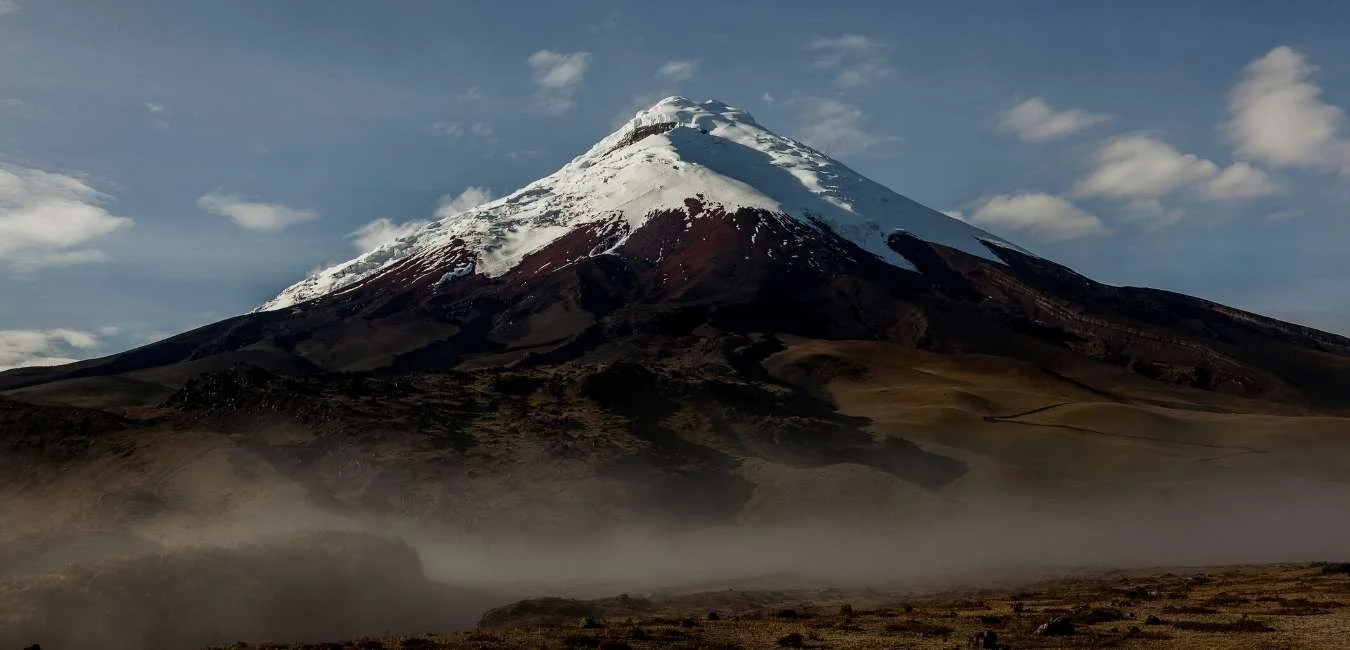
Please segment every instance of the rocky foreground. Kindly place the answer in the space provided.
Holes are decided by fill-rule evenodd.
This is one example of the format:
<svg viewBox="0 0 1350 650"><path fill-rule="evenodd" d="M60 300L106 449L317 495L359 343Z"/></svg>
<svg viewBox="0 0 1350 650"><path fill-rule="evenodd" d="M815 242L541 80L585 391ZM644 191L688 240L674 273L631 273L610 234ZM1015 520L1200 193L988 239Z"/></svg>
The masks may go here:
<svg viewBox="0 0 1350 650"><path fill-rule="evenodd" d="M306 645L238 644L230 648L319 648L335 650L351 648L501 649L516 648L686 649L829 648L843 649L898 648L1342 648L1350 639L1350 563L1235 567L1167 572L1118 572L1050 581L1014 589L965 590L879 604L879 593L807 592L713 592L655 601L625 596L596 601L545 599L523 602L488 612L475 630L453 634L359 640Z"/></svg>

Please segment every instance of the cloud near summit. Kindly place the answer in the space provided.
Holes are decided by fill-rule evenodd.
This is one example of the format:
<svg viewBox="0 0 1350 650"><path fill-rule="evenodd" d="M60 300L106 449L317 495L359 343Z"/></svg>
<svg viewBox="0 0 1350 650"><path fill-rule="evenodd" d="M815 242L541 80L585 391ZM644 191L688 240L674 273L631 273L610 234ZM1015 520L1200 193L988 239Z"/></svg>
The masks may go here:
<svg viewBox="0 0 1350 650"><path fill-rule="evenodd" d="M1047 241L1060 241L1108 233L1107 229L1099 218L1083 210L1066 199L1048 194L1032 192L998 195L982 200L970 215L957 211L947 212L948 216L998 230L1007 230L1023 232Z"/></svg>
<svg viewBox="0 0 1350 650"><path fill-rule="evenodd" d="M269 203L245 200L236 195L212 192L200 197L197 202L199 207L208 212L229 218L241 228L257 232L270 233L280 232L292 226L317 219L319 214L312 210L292 208L278 203Z"/></svg>
<svg viewBox="0 0 1350 650"><path fill-rule="evenodd" d="M814 70L833 73L836 86L843 88L854 88L868 86L889 75L892 71L888 58L889 46L867 36L859 34L847 34L836 37L817 37L808 43L807 50L815 55L810 67Z"/></svg>
<svg viewBox="0 0 1350 650"><path fill-rule="evenodd" d="M805 124L797 133L796 137L807 144L831 156L844 156L861 154L882 146L902 141L902 137L877 133L869 127L867 116L859 109L834 99L819 97L806 97L792 100L792 104L800 107Z"/></svg>
<svg viewBox="0 0 1350 650"><path fill-rule="evenodd" d="M591 53L585 51L565 53L545 49L537 51L528 58L527 62L533 73L534 84L539 88L534 99L538 109L547 114L560 115L567 113L573 107L575 90L582 82L591 63L592 57Z"/></svg>
<svg viewBox="0 0 1350 650"><path fill-rule="evenodd" d="M416 232L429 224L431 220L413 220L401 223L397 223L388 218L382 217L369 222L348 235L358 252L364 254ZM435 218L440 219L454 215L492 200L494 194L487 187L470 186L457 195L449 194L442 196L438 201Z"/></svg>
<svg viewBox="0 0 1350 650"><path fill-rule="evenodd" d="M698 65L696 61L688 60L678 60L665 63L658 70L655 76L660 79L670 82L678 82L687 80L691 78L696 74Z"/></svg>

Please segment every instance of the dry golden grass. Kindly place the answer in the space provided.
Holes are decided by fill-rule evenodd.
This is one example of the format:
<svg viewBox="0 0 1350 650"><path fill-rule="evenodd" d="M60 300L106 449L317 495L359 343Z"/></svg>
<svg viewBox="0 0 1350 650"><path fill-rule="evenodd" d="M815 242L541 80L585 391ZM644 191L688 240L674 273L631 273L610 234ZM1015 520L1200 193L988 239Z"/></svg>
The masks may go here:
<svg viewBox="0 0 1350 650"><path fill-rule="evenodd" d="M798 340L764 363L770 372L800 381L805 377L845 414L869 418L876 434L904 438L929 451L962 460L971 471L943 492L951 496L1013 490L1062 496L1068 484L1079 494L1112 494L1142 485L1183 485L1209 481L1220 473L1239 471L1249 478L1283 474L1336 482L1350 473L1350 418L1154 382L1090 364L1053 372L1022 361L978 355L939 355L877 342Z"/></svg>
<svg viewBox="0 0 1350 650"><path fill-rule="evenodd" d="M1244 648L1280 649L1344 647L1350 634L1350 575L1304 564L1167 572L1126 572L1051 581L1015 589L943 594L870 609L854 608L842 602L805 603L794 609L723 611L713 618L705 609L694 612L691 598L681 598L681 607L646 617L599 617L551 627L483 628L470 632L410 638L365 639L340 643L285 646L262 644L236 648L341 649L416 648L452 650L509 649L765 649L795 647L847 650L971 647L976 633L996 632L1000 648L1174 648L1179 649ZM1058 617L1073 622L1074 633L1062 636L1038 636L1036 628Z"/></svg>

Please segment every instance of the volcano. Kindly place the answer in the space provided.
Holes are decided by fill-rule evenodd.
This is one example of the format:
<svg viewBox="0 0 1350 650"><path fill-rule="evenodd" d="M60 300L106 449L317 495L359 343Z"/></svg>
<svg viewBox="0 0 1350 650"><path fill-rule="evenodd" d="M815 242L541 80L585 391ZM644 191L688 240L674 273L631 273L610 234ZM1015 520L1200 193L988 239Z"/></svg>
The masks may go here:
<svg viewBox="0 0 1350 650"><path fill-rule="evenodd" d="M98 463L105 453L142 454L165 471L188 450L223 444L257 475L297 486L326 507L400 513L471 527L511 521L568 528L641 514L718 521L777 516L786 505L805 509L806 493L851 494L861 513L879 499L908 504L990 483L1032 481L1038 490L1083 484L1084 476L1129 483L1188 454L1243 457L1260 445L1216 438L1214 419L1228 417L1224 431L1308 429L1314 437L1350 431L1350 339L1171 292L1100 284L1018 245L907 199L797 141L772 133L744 111L719 102L670 97L647 109L556 172L498 200L435 220L408 236L305 278L255 311L120 354L58 367L0 373L10 464L68 469L53 485L100 479L128 470ZM127 493L100 517L150 517L169 511L171 498L145 476L118 479ZM1136 439L1124 470L1097 471L1121 439ZM1081 476L1062 467L1065 452L1085 467ZM1077 431L1072 441L1047 436Z"/></svg>

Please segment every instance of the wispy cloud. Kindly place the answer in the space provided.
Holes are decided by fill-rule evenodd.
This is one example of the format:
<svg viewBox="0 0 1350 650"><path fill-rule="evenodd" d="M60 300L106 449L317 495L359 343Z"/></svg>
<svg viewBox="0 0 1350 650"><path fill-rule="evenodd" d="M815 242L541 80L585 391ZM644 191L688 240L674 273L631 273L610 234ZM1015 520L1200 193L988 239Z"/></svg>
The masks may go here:
<svg viewBox="0 0 1350 650"><path fill-rule="evenodd" d="M470 186L457 195L444 195L439 200L435 214L436 218L442 218L454 215L493 200L493 193L489 188L478 186Z"/></svg>
<svg viewBox="0 0 1350 650"><path fill-rule="evenodd" d="M10 116L28 119L43 119L43 114L35 106L26 101L15 98L0 98L0 116Z"/></svg>
<svg viewBox="0 0 1350 650"><path fill-rule="evenodd" d="M0 371L21 367L59 365L73 362L86 357L99 343L99 337L93 333L71 329L49 329L45 330L0 330Z"/></svg>
<svg viewBox="0 0 1350 650"><path fill-rule="evenodd" d="M589 26L589 31L596 34L607 33L612 33L618 30L620 26L619 20L620 16L620 12L614 11L608 14L601 20Z"/></svg>
<svg viewBox="0 0 1350 650"><path fill-rule="evenodd" d="M438 122L431 125L428 129L435 135L455 139L462 137L465 132L464 124L457 122Z"/></svg>
<svg viewBox="0 0 1350 650"><path fill-rule="evenodd" d="M1243 77L1229 94L1229 118L1222 126L1241 157L1262 161L1274 167L1292 167L1336 169L1350 174L1350 142L1341 131L1344 114L1342 110L1321 100L1321 88L1315 81L1316 67L1309 63L1303 54L1286 45L1274 49L1247 66Z"/></svg>
<svg viewBox="0 0 1350 650"><path fill-rule="evenodd" d="M87 246L94 241L133 224L132 219L111 214L102 205L110 199L78 177L19 166L0 166L0 261L27 268L84 263L106 259L101 251Z"/></svg>
<svg viewBox="0 0 1350 650"><path fill-rule="evenodd" d="M527 59L527 63L533 69L534 82L538 88L535 99L536 106L547 115L562 115L569 111L574 104L574 89L582 82L591 62L591 53L584 52L561 53L549 50L538 50Z"/></svg>
<svg viewBox="0 0 1350 650"><path fill-rule="evenodd" d="M804 107L804 121L808 124L797 133L798 139L830 155L849 155L863 153L883 145L902 141L901 137L874 133L868 128L866 115L860 110L834 99L814 97L793 99L792 103Z"/></svg>
<svg viewBox="0 0 1350 650"><path fill-rule="evenodd" d="M690 79L696 74L698 65L696 61L690 60L677 60L667 62L660 67L655 76L659 79L673 83Z"/></svg>
<svg viewBox="0 0 1350 650"><path fill-rule="evenodd" d="M947 212L948 216L999 230L1009 230L1023 232L1047 241L1060 241L1104 234L1109 232L1100 219L1061 197L1042 193L1025 192L993 196L981 201L968 217L962 212Z"/></svg>
<svg viewBox="0 0 1350 650"><path fill-rule="evenodd" d="M292 208L278 203L268 203L245 200L236 195L212 192L200 197L197 202L199 207L208 212L229 218L239 227L253 231L269 233L276 233L298 224L315 220L319 215L314 210Z"/></svg>
<svg viewBox="0 0 1350 650"><path fill-rule="evenodd" d="M157 114L163 112L166 108L161 104L153 102L147 102L146 105L147 110L152 114Z"/></svg>
<svg viewBox="0 0 1350 650"><path fill-rule="evenodd" d="M849 34L831 38L823 37L814 38L806 47L817 56L810 65L812 69L834 73L836 85L846 88L866 86L888 75L891 71L887 57L889 46L863 35Z"/></svg>
<svg viewBox="0 0 1350 650"><path fill-rule="evenodd" d="M1295 219L1304 216L1308 212L1304 209L1284 209L1272 213L1268 215L1269 219L1280 221Z"/></svg>
<svg viewBox="0 0 1350 650"><path fill-rule="evenodd" d="M485 100L484 93L476 86L467 89L457 94L455 98L458 103L463 104L474 104Z"/></svg>
<svg viewBox="0 0 1350 650"><path fill-rule="evenodd" d="M1002 132L1012 134L1023 140L1030 142L1042 142L1066 136L1110 120L1110 116L1072 108L1056 111L1042 98L1031 98L1010 107L999 114L999 128Z"/></svg>
<svg viewBox="0 0 1350 650"><path fill-rule="evenodd" d="M457 122L440 122L432 124L429 128L430 132L438 136L453 139L459 139L468 136L482 140L491 140L495 138L496 132L494 127L487 123L479 121L468 124Z"/></svg>
<svg viewBox="0 0 1350 650"><path fill-rule="evenodd" d="M428 220L415 220L402 223L396 223L387 218L379 218L368 223L348 235L357 251L363 254L374 250L382 246L412 234L428 224Z"/></svg>
<svg viewBox="0 0 1350 650"><path fill-rule="evenodd" d="M0 0L0 16L10 15L19 13L22 9L22 4L21 0Z"/></svg>
<svg viewBox="0 0 1350 650"><path fill-rule="evenodd" d="M568 88L581 82L590 63L591 57L589 52L559 53L548 50L539 50L527 60L535 72L535 81L541 88L550 89Z"/></svg>

